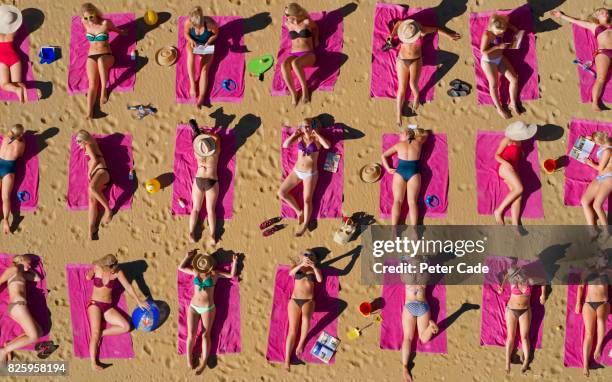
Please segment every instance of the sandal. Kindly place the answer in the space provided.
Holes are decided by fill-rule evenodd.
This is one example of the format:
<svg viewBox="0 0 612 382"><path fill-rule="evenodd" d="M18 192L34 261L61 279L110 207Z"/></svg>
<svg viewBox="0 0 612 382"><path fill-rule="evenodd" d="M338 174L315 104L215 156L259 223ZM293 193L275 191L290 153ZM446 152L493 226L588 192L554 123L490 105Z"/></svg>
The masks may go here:
<svg viewBox="0 0 612 382"><path fill-rule="evenodd" d="M59 346L54 344L53 341L46 341L38 343L35 346L35 350L38 351L37 357L40 359L45 359L49 357L53 352L59 348Z"/></svg>
<svg viewBox="0 0 612 382"><path fill-rule="evenodd" d="M471 85L458 79L453 79L450 83L451 88L458 91L464 91L468 93L469 94L471 90Z"/></svg>
<svg viewBox="0 0 612 382"><path fill-rule="evenodd" d="M448 90L447 93L450 97L463 97L468 95L469 94L467 91L463 90L457 90L453 88Z"/></svg>
<svg viewBox="0 0 612 382"><path fill-rule="evenodd" d="M283 218L279 216L280 217L275 217L267 220L261 223L259 227L261 231L271 226L280 222Z"/></svg>
<svg viewBox="0 0 612 382"><path fill-rule="evenodd" d="M264 231L263 231L262 235L265 237L271 236L271 235L284 228L285 226L286 225L278 224Z"/></svg>

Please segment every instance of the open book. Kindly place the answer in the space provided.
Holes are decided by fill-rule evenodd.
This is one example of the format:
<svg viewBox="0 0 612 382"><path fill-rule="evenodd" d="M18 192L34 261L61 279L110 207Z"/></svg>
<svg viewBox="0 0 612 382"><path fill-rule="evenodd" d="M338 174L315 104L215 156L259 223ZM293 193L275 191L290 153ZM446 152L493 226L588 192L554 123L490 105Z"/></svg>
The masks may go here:
<svg viewBox="0 0 612 382"><path fill-rule="evenodd" d="M203 46L205 45L196 45L194 49L193 50L193 54L200 55L206 55L213 54L214 52L214 45L209 45L205 47Z"/></svg>
<svg viewBox="0 0 612 382"><path fill-rule="evenodd" d="M336 153L328 152L326 158L326 160L324 164L324 170L328 172L335 173L337 172L339 164L340 158L340 154Z"/></svg>
<svg viewBox="0 0 612 382"><path fill-rule="evenodd" d="M583 163L589 158L596 144L592 140L585 138L587 137L580 136L575 142L569 154L573 158Z"/></svg>
<svg viewBox="0 0 612 382"><path fill-rule="evenodd" d="M340 341L339 339L330 335L323 331L317 340L310 353L315 357L321 360L326 363L328 363L336 352L339 345Z"/></svg>
<svg viewBox="0 0 612 382"><path fill-rule="evenodd" d="M519 30L515 35L513 39L512 44L509 48L510 49L519 49L521 45L525 32L524 30Z"/></svg>

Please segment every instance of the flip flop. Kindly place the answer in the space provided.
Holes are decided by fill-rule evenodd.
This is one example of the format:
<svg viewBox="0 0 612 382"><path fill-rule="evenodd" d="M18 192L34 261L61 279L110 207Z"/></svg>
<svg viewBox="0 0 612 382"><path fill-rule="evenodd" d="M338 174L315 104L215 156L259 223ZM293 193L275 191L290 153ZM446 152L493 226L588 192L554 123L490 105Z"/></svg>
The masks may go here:
<svg viewBox="0 0 612 382"><path fill-rule="evenodd" d="M280 217L275 217L262 222L259 227L261 231L279 222L284 218Z"/></svg>
<svg viewBox="0 0 612 382"><path fill-rule="evenodd" d="M471 90L471 85L463 81L458 79L455 79L451 81L449 85L455 90L460 91L465 91L469 93Z"/></svg>
<svg viewBox="0 0 612 382"><path fill-rule="evenodd" d="M447 94L451 97L463 97L468 95L469 94L467 91L463 90L449 89L447 92Z"/></svg>
<svg viewBox="0 0 612 382"><path fill-rule="evenodd" d="M247 71L253 75L258 76L261 81L263 81L263 74L267 71L273 66L274 62L274 56L270 54L267 54L260 57L253 58L247 61Z"/></svg>
<svg viewBox="0 0 612 382"><path fill-rule="evenodd" d="M271 236L271 235L285 227L285 225L279 224L278 224L264 231L263 231L262 235L265 237Z"/></svg>
<svg viewBox="0 0 612 382"><path fill-rule="evenodd" d="M54 344L52 341L46 341L38 343L35 346L35 350L38 351L37 357L40 359L45 359L49 357L53 352L59 348L59 346Z"/></svg>

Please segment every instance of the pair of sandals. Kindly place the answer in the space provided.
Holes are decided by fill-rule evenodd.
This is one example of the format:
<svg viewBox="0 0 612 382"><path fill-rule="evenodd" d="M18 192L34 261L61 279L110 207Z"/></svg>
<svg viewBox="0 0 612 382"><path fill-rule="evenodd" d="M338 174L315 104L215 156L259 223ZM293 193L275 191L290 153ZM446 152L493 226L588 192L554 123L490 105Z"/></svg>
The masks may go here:
<svg viewBox="0 0 612 382"><path fill-rule="evenodd" d="M284 228L286 226L283 224L276 224L283 220L283 218L279 216L267 220L261 223L259 227L262 231L262 235L265 237L271 236L271 235Z"/></svg>
<svg viewBox="0 0 612 382"><path fill-rule="evenodd" d="M52 341L45 341L43 342L37 343L35 346L35 351L37 351L37 357L40 359L47 359L53 352L59 348L59 345L55 345Z"/></svg>
<svg viewBox="0 0 612 382"><path fill-rule="evenodd" d="M450 97L463 97L469 95L471 91L472 86L469 84L463 81L458 79L455 79L450 82L451 89L448 90L447 93Z"/></svg>

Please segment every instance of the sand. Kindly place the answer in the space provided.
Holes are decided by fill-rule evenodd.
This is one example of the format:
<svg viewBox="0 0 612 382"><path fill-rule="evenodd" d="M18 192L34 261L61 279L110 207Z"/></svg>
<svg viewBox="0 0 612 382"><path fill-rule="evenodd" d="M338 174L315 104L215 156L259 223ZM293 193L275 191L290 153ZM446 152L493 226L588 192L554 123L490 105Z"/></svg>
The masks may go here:
<svg viewBox="0 0 612 382"><path fill-rule="evenodd" d="M83 128L98 133L132 133L136 173L141 181L171 172L176 125L195 116L202 125L214 125L213 111L222 124L248 137L237 153L237 172L233 219L225 222L220 248L246 254L241 284L242 353L218 357L218 366L205 372L210 380L229 381L330 380L345 381L368 380L395 381L401 378L400 353L379 350L377 329L370 327L358 341L347 341L344 333L352 326L366 324L356 309L359 302L380 296L381 287L361 285L359 265L341 279L340 298L349 305L340 317L338 329L343 341L334 366L296 366L290 375L266 361L265 356L275 266L308 247L326 247L331 251L328 258L339 256L354 248L358 242L343 247L333 243L332 234L339 220L319 220L316 230L297 240L288 228L267 239L260 236L258 223L280 213L276 190L281 180L280 153L280 126L296 123L301 117L329 113L338 121L364 133L364 138L346 141L344 213L363 211L376 216L378 212L378 186L361 183L357 171L366 163L378 160L381 135L394 129L394 101L369 98L372 24L375 0L361 0L344 22L344 52L348 57L333 92L314 92L310 106L291 107L289 97L270 97L272 73L266 74L264 83L248 76L244 100L240 103L220 103L199 112L191 105L176 105L174 95L174 69L155 65L154 52L163 45L176 43L178 16L186 14L192 5L201 4L207 14L257 16L266 28L246 34L245 41L252 55L277 52L284 0L146 1L150 8L171 13L170 19L138 41L139 55L150 60L138 74L134 93L113 93L104 109L108 116L89 123L84 120L85 96L67 96L67 71L70 16L78 13L78 0L46 1L16 1L19 8L37 8L44 14L44 23L30 35L32 59L42 45L60 45L65 58L51 65L34 65L35 78L52 88L51 97L31 104L0 103L2 127L18 122L35 131L53 133L40 155L40 204L36 213L25 213L14 236L0 238L0 252L15 253L31 252L43 256L48 276L49 302L53 323L51 338L61 346L50 359L70 361L70 380L110 381L127 379L179 381L192 376L176 349L177 321L176 266L187 250L195 247L187 242L187 218L171 216L171 187L151 195L139 186L131 210L121 211L110 226L100 231L100 241L87 241L86 212L69 212L66 207L67 169L70 135ZM122 262L144 261L147 266L144 278L155 298L166 301L172 309L168 321L153 334L133 333L136 359L111 361L114 365L98 375L91 371L87 360L73 359L69 310L64 267L66 263L86 263L107 253L116 253ZM448 134L450 177L448 218L426 220L425 224L492 224L492 217L476 215L474 155L476 129L502 130L508 122L501 120L492 107L477 106L475 93L460 99L450 99L444 92L454 77L475 83L468 27L469 12L521 6L523 1L447 0L411 1L411 6L440 6L444 21L464 37L456 44L440 37L440 47L457 60L437 85L434 102L423 106L414 121L422 126ZM417 354L413 373L417 381L459 381L525 380L540 381L584 380L579 369L563 368L563 351L566 287L555 287L548 303L542 349L537 351L529 372L522 377L516 365L510 377L503 376L503 349L479 346L480 310L465 312L448 330L449 350L447 355ZM524 121L558 126L566 132L558 140L538 143L540 158L556 157L565 153L568 121L572 118L610 120L611 112L594 114L588 104L580 104L570 25L563 23L562 27L536 35L541 99L525 103ZM544 220L525 220L523 224L583 224L582 210L563 206L563 173L541 174L545 215ZM583 0L555 1L530 1L539 15L562 3L562 9L570 15L584 16L598 6L612 6L610 1ZM481 303L480 286L452 286L447 288L447 312L452 313L465 302ZM133 11L138 16L145 14L145 1L109 0L100 5L105 12ZM141 121L134 119L125 104L153 102L160 112ZM303 3L312 11L337 9L347 3L339 0L312 0ZM592 370L590 380L610 380L610 370ZM17 352L18 360L35 360L33 353ZM537 24L545 29L554 23L548 21ZM346 258L336 265L341 267L350 261Z"/></svg>

